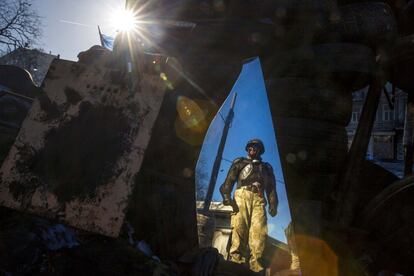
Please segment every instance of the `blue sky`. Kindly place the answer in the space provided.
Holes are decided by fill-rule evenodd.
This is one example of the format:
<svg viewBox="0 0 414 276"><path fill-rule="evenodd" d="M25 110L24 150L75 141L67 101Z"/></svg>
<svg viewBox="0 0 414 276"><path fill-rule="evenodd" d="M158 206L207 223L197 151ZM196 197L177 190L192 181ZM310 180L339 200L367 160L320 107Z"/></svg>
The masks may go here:
<svg viewBox="0 0 414 276"><path fill-rule="evenodd" d="M42 18L43 35L37 47L43 48L47 52L51 52L56 55L60 54L61 58L71 60L77 60L77 54L82 51L89 49L91 46L100 44L97 26L101 27L102 32L108 35L114 35L116 31L110 19L113 11L124 6L125 0L33 0L34 8Z"/></svg>
<svg viewBox="0 0 414 276"><path fill-rule="evenodd" d="M264 142L266 150L262 157L264 161L270 163L274 169L275 174L277 181L277 191L279 200L278 215L272 219L269 215L269 234L281 241L286 241L284 230L291 220L284 183L283 173L281 168L280 161L271 114L259 59L257 58L244 64L241 72L227 99L220 109L221 116L216 116L210 126L203 145L200 155L199 160L203 160L198 164L196 178L199 172L204 173L210 176L224 124L222 117L226 117L230 107L230 103L233 93L237 92L237 97L234 110L235 114L227 139L222 160L213 197L213 201L221 201L221 197L218 190L219 186L224 182L227 172L231 165L231 161L238 157L242 157L246 156L245 147L247 141L253 138L259 138ZM204 179L204 185L208 185L208 179Z"/></svg>

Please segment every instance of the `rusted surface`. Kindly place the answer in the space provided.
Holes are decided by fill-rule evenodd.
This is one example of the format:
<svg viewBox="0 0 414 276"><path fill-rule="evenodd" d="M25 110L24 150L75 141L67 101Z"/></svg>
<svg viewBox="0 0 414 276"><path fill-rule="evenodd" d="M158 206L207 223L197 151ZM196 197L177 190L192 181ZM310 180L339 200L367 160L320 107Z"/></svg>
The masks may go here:
<svg viewBox="0 0 414 276"><path fill-rule="evenodd" d="M88 65L55 59L43 84L44 94L36 100L23 125L14 144L1 168L0 175L0 204L8 207L62 220L75 227L110 236L117 236L121 228L128 199L132 191L135 175L139 171L155 120L158 114L164 94L164 87L159 76L142 74L139 85L111 82L111 76L123 73L94 63ZM113 58L109 52L103 52L99 61L110 64Z"/></svg>

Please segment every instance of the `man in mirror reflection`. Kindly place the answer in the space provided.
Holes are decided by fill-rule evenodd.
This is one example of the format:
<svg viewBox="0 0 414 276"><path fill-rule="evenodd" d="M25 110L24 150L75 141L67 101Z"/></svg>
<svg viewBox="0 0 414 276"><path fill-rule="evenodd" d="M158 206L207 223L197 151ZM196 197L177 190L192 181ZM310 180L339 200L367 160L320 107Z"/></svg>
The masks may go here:
<svg viewBox="0 0 414 276"><path fill-rule="evenodd" d="M246 144L247 157L236 158L233 162L228 172L225 182L221 185L220 190L223 200L223 204L233 206L233 211L231 221L232 232L231 237L231 244L229 252L229 256L231 261L242 264L249 264L251 270L257 272L264 270L263 259L262 257L267 237L267 222L266 207L267 203L269 213L272 217L276 216L277 212L278 201L276 189L276 182L272 166L268 163L262 161L261 156L265 150L263 142L258 139L252 139ZM231 198L233 187L237 181L237 185L234 195L234 199Z"/></svg>

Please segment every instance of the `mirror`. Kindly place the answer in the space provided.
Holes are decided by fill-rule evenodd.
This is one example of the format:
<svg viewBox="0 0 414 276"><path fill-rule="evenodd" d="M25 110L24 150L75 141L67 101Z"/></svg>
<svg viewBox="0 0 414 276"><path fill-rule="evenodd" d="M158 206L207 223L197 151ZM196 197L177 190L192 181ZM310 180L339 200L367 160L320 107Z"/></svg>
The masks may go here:
<svg viewBox="0 0 414 276"><path fill-rule="evenodd" d="M247 141L258 137L264 144L265 150L261 160L268 163L272 166L276 180L276 187L279 204L276 217L271 217L268 212L268 203L266 207L268 236L264 255L268 255L268 262L273 260L281 261L283 253L289 252L285 231L290 223L291 218L277 144L263 76L259 59L255 58L245 63L239 76L230 93L210 125L201 150L196 169L196 189L197 207L199 211L199 222L206 198L208 193L209 183L212 182L214 189L211 196L210 214L214 216L214 223L210 223L210 227L215 229L210 239L200 241L201 246L206 245L211 242L227 259L228 243L228 237L231 231L230 222L231 206L223 206L219 189L225 180L234 159L248 156L245 149ZM226 121L233 110L234 115L229 124L227 134L226 127ZM218 170L215 182L214 164L217 157L218 161ZM207 224L205 216L200 223ZM237 187L234 183L232 198ZM221 151L220 147L221 140L224 146ZM272 254L280 254L277 258ZM268 267L274 264L268 263Z"/></svg>

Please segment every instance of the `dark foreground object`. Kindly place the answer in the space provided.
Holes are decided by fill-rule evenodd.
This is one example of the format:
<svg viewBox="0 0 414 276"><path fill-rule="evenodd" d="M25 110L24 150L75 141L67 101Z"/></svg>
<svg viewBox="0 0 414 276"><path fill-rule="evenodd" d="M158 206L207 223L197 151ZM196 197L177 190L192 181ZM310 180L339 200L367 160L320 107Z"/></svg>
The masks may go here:
<svg viewBox="0 0 414 276"><path fill-rule="evenodd" d="M0 275L146 275L155 275L159 276L166 275L247 275L256 275L243 266L225 261L215 248L196 249L186 253L176 260L162 260L149 256L147 251L141 247L134 240L130 231L124 226L120 238L114 239L73 229L56 222L33 216L23 214L0 206Z"/></svg>

